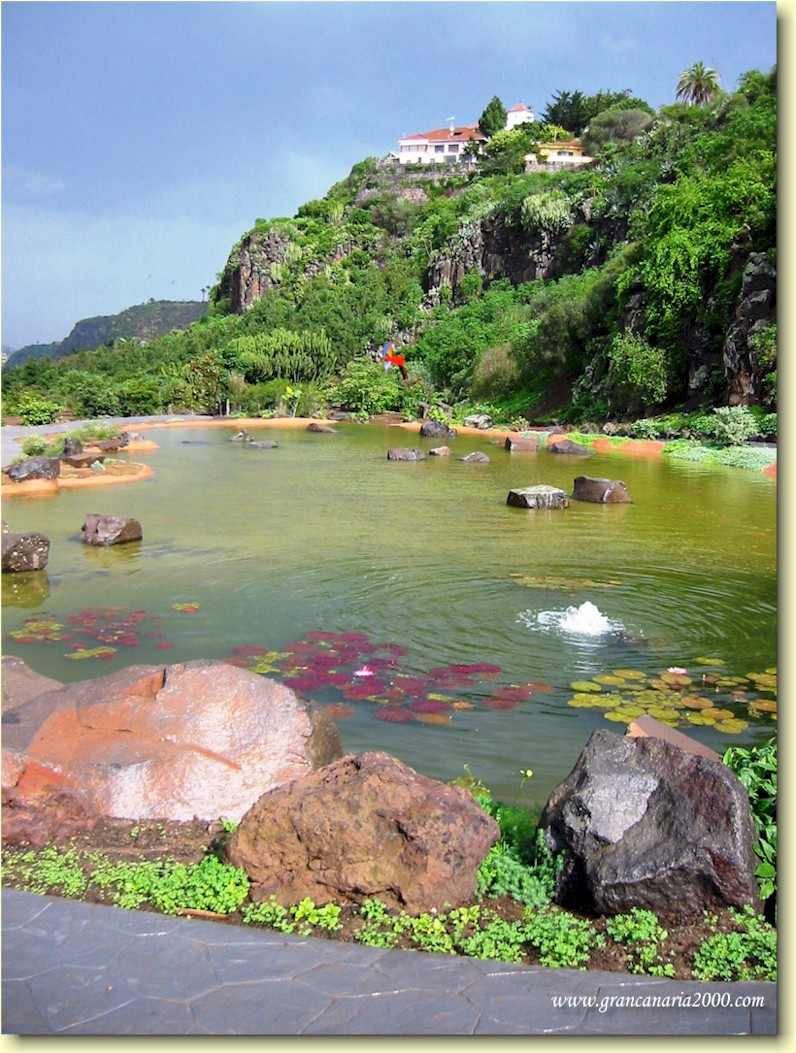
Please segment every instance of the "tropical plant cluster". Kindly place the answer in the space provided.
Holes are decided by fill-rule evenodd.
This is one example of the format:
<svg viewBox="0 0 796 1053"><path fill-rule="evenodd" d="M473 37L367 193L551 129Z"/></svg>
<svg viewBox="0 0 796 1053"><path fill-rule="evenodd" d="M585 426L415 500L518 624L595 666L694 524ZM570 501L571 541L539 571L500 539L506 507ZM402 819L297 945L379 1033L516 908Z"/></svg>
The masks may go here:
<svg viewBox="0 0 796 1053"><path fill-rule="evenodd" d="M500 107L490 104L481 119L494 131L483 156L463 170L406 172L369 157L319 199L308 202L291 218L259 219L234 248L209 297L207 315L186 329L147 341L129 340L59 358L32 360L4 372L4 413L30 423L46 423L63 413L79 418L189 412L251 415L324 413L330 405L363 416L388 410L412 415L420 403L488 404L497 420L571 423L618 418L629 420L676 411L695 397L707 412L727 395L720 351L737 302L745 262L753 251L776 259L776 74L748 71L732 93L721 92L705 68L687 71L677 89L679 101L656 112L629 92L557 93L540 122L499 131ZM478 247L486 231L499 232L519 254L546 253L545 278L488 272ZM559 171L525 165L537 142L582 134L588 125L595 164ZM776 411L776 324L754 333L749 349L761 407ZM259 261L262 294L242 314L233 311L244 243L248 256ZM383 370L378 349L390 339L407 355L410 385ZM696 394L688 387L696 333L706 377ZM285 398L287 385L302 392L295 405Z"/></svg>

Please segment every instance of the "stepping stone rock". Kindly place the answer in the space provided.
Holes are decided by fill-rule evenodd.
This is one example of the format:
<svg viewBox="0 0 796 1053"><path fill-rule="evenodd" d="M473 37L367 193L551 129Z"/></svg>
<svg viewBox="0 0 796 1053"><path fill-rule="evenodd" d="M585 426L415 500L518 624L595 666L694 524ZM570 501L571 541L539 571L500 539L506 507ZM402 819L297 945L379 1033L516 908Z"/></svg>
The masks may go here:
<svg viewBox="0 0 796 1053"><path fill-rule="evenodd" d="M487 455L480 451L475 451L459 459L466 463L489 463L490 459Z"/></svg>
<svg viewBox="0 0 796 1053"><path fill-rule="evenodd" d="M336 434L336 429L327 425L312 423L307 426L306 431L314 433L332 434Z"/></svg>
<svg viewBox="0 0 796 1053"><path fill-rule="evenodd" d="M420 461L426 459L426 452L418 448L392 448L387 451L387 459L394 461Z"/></svg>
<svg viewBox="0 0 796 1053"><path fill-rule="evenodd" d="M63 454L61 458L62 462L74 468L87 468L91 467L97 462L102 462L105 457L104 453L81 452L73 454Z"/></svg>
<svg viewBox="0 0 796 1053"><path fill-rule="evenodd" d="M520 451L529 452L538 452L538 444L536 438L530 437L516 437L508 436L505 441L505 449L510 452Z"/></svg>
<svg viewBox="0 0 796 1053"><path fill-rule="evenodd" d="M508 493L507 504L516 507L539 509L563 509L569 507L569 499L565 491L559 488L543 484L531 487L512 489Z"/></svg>
<svg viewBox="0 0 796 1053"><path fill-rule="evenodd" d="M552 443L548 445L549 452L556 454L587 455L592 457L593 451L568 439Z"/></svg>
<svg viewBox="0 0 796 1053"><path fill-rule="evenodd" d="M452 452L449 446L444 445L429 450L429 456L450 457Z"/></svg>
<svg viewBox="0 0 796 1053"><path fill-rule="evenodd" d="M59 476L61 468L61 458L52 458L41 456L34 456L26 459L9 467L6 472L9 478L16 482L39 479L54 479Z"/></svg>
<svg viewBox="0 0 796 1053"><path fill-rule="evenodd" d="M105 546L136 541L141 541L143 536L141 524L135 518L93 513L87 515L81 531L82 540L87 544L97 546Z"/></svg>
<svg viewBox="0 0 796 1053"><path fill-rule="evenodd" d="M492 417L486 414L473 414L465 418L463 422L463 426L476 428L482 430L488 429L492 427L493 421Z"/></svg>
<svg viewBox="0 0 796 1053"><path fill-rule="evenodd" d="M49 555L50 541L44 535L34 532L23 534L15 534L4 531L2 535L2 572L20 573L44 569L47 565Z"/></svg>
<svg viewBox="0 0 796 1053"><path fill-rule="evenodd" d="M632 503L625 485L620 481L598 478L581 476L575 478L572 496L573 499L595 503Z"/></svg>
<svg viewBox="0 0 796 1053"><path fill-rule="evenodd" d="M421 437L452 438L457 434L456 429L449 427L442 422L431 420L426 420L421 423L419 433Z"/></svg>

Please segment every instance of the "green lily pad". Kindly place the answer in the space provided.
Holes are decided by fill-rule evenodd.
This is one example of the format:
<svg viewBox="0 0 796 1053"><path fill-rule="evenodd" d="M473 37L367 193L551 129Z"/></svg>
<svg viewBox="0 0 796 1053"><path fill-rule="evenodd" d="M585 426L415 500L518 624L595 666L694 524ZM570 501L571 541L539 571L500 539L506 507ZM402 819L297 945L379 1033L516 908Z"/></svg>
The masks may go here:
<svg viewBox="0 0 796 1053"><path fill-rule="evenodd" d="M622 668L622 669L613 669L613 675L626 680L647 680L647 674L639 670Z"/></svg>
<svg viewBox="0 0 796 1053"><path fill-rule="evenodd" d="M599 692L602 690L600 684L593 681L575 681L570 684L571 689L579 693L590 692Z"/></svg>

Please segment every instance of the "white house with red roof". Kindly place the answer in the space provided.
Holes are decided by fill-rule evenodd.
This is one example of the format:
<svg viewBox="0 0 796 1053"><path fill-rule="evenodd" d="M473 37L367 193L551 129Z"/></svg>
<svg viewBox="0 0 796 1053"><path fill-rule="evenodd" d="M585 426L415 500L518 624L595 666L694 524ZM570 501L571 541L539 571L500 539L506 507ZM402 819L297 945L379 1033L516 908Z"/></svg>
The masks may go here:
<svg viewBox="0 0 796 1053"><path fill-rule="evenodd" d="M454 164L461 163L466 147L471 144L478 154L488 139L480 130L477 125L456 127L452 125L447 128L435 129L430 131L409 136L399 140L399 151L397 158L400 164Z"/></svg>
<svg viewBox="0 0 796 1053"><path fill-rule="evenodd" d="M520 102L507 111L506 130L512 130L522 124L535 122L536 118L532 110L524 104Z"/></svg>
<svg viewBox="0 0 796 1053"><path fill-rule="evenodd" d="M462 159L474 152L480 154L489 138L482 133L477 125L455 127L451 121L450 127L437 129L399 139L399 153L392 155L402 164L454 164L461 163ZM533 111L521 102L507 111L506 130L511 130L522 124L536 121ZM465 149L469 144L472 148L465 154Z"/></svg>

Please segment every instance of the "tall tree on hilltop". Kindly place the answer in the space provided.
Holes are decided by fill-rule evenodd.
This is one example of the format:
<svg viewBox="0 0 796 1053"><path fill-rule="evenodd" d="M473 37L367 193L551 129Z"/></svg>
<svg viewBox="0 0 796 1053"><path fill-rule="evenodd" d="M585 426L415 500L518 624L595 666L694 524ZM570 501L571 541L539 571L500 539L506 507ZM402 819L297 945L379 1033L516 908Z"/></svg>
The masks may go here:
<svg viewBox="0 0 796 1053"><path fill-rule="evenodd" d="M692 105L702 106L712 101L720 91L718 71L705 66L702 62L696 62L680 74L676 89L676 99Z"/></svg>
<svg viewBox="0 0 796 1053"><path fill-rule="evenodd" d="M494 96L491 100L483 112L478 122L478 126L482 133L489 137L504 129L506 125L507 115L506 109L499 97Z"/></svg>

